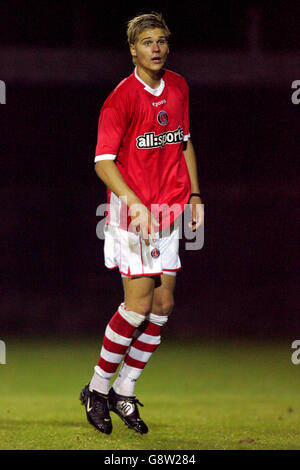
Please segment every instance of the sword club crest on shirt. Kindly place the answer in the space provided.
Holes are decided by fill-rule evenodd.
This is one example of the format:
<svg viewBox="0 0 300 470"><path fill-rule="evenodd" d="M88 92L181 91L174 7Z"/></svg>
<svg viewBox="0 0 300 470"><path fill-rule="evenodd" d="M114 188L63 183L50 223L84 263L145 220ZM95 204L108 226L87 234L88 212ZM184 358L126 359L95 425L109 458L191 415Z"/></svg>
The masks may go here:
<svg viewBox="0 0 300 470"><path fill-rule="evenodd" d="M159 123L160 124L164 126L168 124L168 115L166 111L162 110L158 113L157 118L157 119Z"/></svg>

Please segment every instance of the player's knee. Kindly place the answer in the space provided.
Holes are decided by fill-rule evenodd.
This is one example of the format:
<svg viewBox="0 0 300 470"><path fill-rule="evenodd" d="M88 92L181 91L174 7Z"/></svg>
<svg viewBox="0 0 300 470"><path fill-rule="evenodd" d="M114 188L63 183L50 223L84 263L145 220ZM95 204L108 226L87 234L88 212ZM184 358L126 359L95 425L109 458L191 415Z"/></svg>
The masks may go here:
<svg viewBox="0 0 300 470"><path fill-rule="evenodd" d="M151 302L145 301L141 301L137 303L136 304L134 310L136 312L140 314L145 316L149 314L151 311Z"/></svg>
<svg viewBox="0 0 300 470"><path fill-rule="evenodd" d="M174 300L172 296L167 296L169 297L164 297L160 302L156 302L154 306L154 309L158 314L168 316L170 315L174 307Z"/></svg>
<svg viewBox="0 0 300 470"><path fill-rule="evenodd" d="M174 307L174 301L173 297L169 297L165 299L164 299L162 303L162 314L165 315L169 315L171 314Z"/></svg>

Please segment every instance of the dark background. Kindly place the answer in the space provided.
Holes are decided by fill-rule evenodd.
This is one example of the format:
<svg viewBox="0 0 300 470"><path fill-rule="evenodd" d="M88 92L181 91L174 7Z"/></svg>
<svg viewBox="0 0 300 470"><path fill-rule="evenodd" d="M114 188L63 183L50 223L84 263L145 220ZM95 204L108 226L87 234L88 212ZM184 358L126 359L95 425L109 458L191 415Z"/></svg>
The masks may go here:
<svg viewBox="0 0 300 470"><path fill-rule="evenodd" d="M103 242L96 238L96 207L105 201L105 188L95 175L93 162L99 111L104 100L117 83L133 71L126 41L126 22L135 15L153 10L162 11L172 33L171 42L170 68L191 79L190 106L192 140L197 152L200 183L205 205L205 242L202 251L181 250L182 270L179 274L175 296L176 306L167 327L168 334L204 337L245 337L294 338L299 336L298 283L297 172L299 149L299 106L291 102L291 84L300 74L280 83L265 81L237 84L220 77L210 82L193 81L193 70L185 70L183 63L172 61L172 50L185 59L192 53L247 53L249 46L255 56L261 50L275 57L299 53L298 30L300 9L298 2L262 2L212 1L175 3L171 2L133 2L109 6L107 2L44 2L15 0L1 3L0 51L66 48L98 51L106 55L114 68L114 49L125 53L126 66L117 68L111 79L75 81L31 80L16 76L10 79L0 73L7 87L6 105L0 105L1 135L1 298L0 338L6 335L56 335L69 336L99 334L123 298L119 273L107 271L103 263ZM259 44L249 36L249 12L251 8L259 12ZM24 58L24 70L31 67Z"/></svg>

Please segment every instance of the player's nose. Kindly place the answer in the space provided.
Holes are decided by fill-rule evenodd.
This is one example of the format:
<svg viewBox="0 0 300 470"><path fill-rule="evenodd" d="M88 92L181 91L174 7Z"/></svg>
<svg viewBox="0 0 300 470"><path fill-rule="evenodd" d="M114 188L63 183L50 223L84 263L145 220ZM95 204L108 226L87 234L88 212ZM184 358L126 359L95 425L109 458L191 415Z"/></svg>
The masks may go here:
<svg viewBox="0 0 300 470"><path fill-rule="evenodd" d="M160 52L160 48L159 44L154 42L152 46L152 52Z"/></svg>

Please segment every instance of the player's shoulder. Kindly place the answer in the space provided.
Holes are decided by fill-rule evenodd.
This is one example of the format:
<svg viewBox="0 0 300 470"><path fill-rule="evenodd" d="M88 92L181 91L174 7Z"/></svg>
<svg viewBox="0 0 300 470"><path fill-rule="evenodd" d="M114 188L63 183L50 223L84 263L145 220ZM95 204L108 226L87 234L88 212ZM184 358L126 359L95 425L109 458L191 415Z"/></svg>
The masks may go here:
<svg viewBox="0 0 300 470"><path fill-rule="evenodd" d="M185 78L180 74L169 69L164 69L164 77L163 77L165 81L168 85L179 87L183 87L184 89L188 89L189 87L187 82Z"/></svg>
<svg viewBox="0 0 300 470"><path fill-rule="evenodd" d="M102 107L106 107L110 106L126 104L132 92L133 93L134 93L134 89L135 81L132 75L132 74L125 78L114 88L105 101Z"/></svg>
<svg viewBox="0 0 300 470"><path fill-rule="evenodd" d="M135 89L136 81L134 76L133 73L132 73L121 81L116 87L114 90L114 92L124 96L129 92L134 89Z"/></svg>

